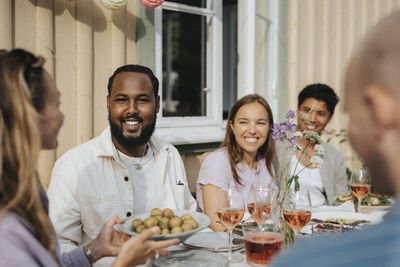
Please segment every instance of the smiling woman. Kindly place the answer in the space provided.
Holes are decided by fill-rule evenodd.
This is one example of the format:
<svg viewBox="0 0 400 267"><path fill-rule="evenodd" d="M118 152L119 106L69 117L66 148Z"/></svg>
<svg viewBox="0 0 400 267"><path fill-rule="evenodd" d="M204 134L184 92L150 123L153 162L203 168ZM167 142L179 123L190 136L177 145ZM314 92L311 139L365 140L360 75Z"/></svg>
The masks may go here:
<svg viewBox="0 0 400 267"><path fill-rule="evenodd" d="M211 153L205 158L201 167L197 183L197 197L198 209L203 212L211 218L211 224L210 228L215 231L224 231L227 229L221 224L217 223L216 208L217 193L220 188L225 190L233 184L240 185L243 195L247 196L247 192L250 185L256 183L268 184L276 189L275 176L275 172L272 165L272 161L275 153L274 146L271 135L271 128L273 124L273 116L269 105L264 98L256 94L252 94L243 97L235 102L229 113L225 137L220 149Z"/></svg>

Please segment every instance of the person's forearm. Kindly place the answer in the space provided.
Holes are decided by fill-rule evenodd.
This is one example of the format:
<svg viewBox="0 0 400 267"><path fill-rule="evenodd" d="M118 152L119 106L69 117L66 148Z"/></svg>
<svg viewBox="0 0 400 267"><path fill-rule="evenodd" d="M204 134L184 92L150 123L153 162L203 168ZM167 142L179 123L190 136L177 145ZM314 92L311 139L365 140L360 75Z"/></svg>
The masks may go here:
<svg viewBox="0 0 400 267"><path fill-rule="evenodd" d="M75 266L80 267L89 266L87 267L92 266L88 259L87 258L84 252L83 245L72 250L67 253L62 253L61 258L62 266L67 266L71 267Z"/></svg>
<svg viewBox="0 0 400 267"><path fill-rule="evenodd" d="M97 239L94 239L85 246L88 249L90 249L93 260L93 261L97 261L98 260L104 256L102 253L101 249L99 249L101 244L98 244L98 243Z"/></svg>

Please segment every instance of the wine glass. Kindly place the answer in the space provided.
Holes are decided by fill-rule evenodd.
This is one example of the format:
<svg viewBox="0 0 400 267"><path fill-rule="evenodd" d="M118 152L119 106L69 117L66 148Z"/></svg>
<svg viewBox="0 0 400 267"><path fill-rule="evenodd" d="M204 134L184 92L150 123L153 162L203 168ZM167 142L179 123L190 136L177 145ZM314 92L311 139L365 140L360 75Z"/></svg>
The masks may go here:
<svg viewBox="0 0 400 267"><path fill-rule="evenodd" d="M228 260L231 262L236 261L240 261L242 258L237 258L232 255L232 231L235 226L241 221L244 215L245 211L245 201L243 197L243 193L240 187L236 185L231 185L228 189L224 189L220 188L218 192L216 204L217 215L219 219L222 223L228 230L229 234L229 249Z"/></svg>
<svg viewBox="0 0 400 267"><path fill-rule="evenodd" d="M293 191L289 192L285 199L283 203L283 216L286 222L291 228L297 235L303 227L307 225L310 220L311 216L311 200L309 192L306 190L300 190L298 191Z"/></svg>
<svg viewBox="0 0 400 267"><path fill-rule="evenodd" d="M369 173L366 169L362 168L361 168L354 171L352 172L350 180L350 188L353 194L358 200L358 202L355 208L355 211L358 212L362 199L370 192L371 182L371 178Z"/></svg>
<svg viewBox="0 0 400 267"><path fill-rule="evenodd" d="M270 218L271 214L271 197L273 192L269 185L263 184L253 184L250 189L248 197L247 206L248 211L252 218L260 227Z"/></svg>

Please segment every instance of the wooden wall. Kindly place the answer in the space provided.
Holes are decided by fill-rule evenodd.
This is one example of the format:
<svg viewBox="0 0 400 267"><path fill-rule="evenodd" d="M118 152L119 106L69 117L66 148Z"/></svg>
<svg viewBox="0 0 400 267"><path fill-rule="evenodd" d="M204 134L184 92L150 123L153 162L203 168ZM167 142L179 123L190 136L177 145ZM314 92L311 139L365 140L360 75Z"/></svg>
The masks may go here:
<svg viewBox="0 0 400 267"><path fill-rule="evenodd" d="M116 11L107 9L97 0L0 0L0 47L5 49L18 48L23 48L44 56L47 60L46 68L55 78L61 94L61 108L65 116L64 124L59 135L59 146L57 150L43 152L40 158L40 170L44 185L47 186L54 161L67 150L99 134L107 124L106 95L108 78L117 67L127 63L135 63L136 59L136 25L136 1L129 1L127 8Z"/></svg>
<svg viewBox="0 0 400 267"><path fill-rule="evenodd" d="M288 42L287 75L288 91L287 100L289 108L297 109L297 96L300 90L308 84L318 82L325 83L333 87L342 97L344 72L352 51L369 28L378 22L377 21L400 7L400 0L288 0ZM347 118L342 107L343 101L340 101L328 129L345 129L347 125ZM347 142L340 145L334 141L334 145L347 155L348 165L351 165L354 155Z"/></svg>

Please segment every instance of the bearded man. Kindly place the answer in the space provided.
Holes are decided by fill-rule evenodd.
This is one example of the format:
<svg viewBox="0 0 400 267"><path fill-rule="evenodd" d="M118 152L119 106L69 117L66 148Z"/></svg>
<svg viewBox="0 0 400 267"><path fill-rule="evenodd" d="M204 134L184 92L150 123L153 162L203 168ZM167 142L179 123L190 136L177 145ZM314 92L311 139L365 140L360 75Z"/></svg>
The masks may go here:
<svg viewBox="0 0 400 267"><path fill-rule="evenodd" d="M156 123L156 118L159 108L160 98L158 94L159 86L158 80L149 68L138 65L126 65L117 69L109 79L107 102L109 126L97 137L66 152L55 164L52 175L48 193L50 201L50 215L59 237L62 251L66 252L82 244L86 244L95 238L106 221L115 215L121 218L129 218L135 213L149 211L154 208L162 208L196 210L196 202L190 193L182 160L176 148L153 135ZM109 261L97 262L96 266L109 266Z"/></svg>

